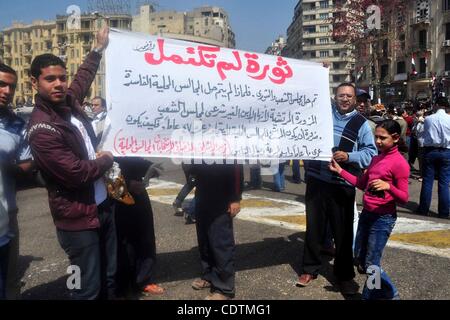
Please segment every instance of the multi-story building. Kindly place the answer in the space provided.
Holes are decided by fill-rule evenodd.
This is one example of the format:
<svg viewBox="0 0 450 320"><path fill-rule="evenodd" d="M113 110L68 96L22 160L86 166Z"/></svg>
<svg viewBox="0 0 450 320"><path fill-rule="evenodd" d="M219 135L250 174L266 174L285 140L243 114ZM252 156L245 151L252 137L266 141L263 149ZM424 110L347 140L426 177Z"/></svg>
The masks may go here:
<svg viewBox="0 0 450 320"><path fill-rule="evenodd" d="M388 15L388 19L382 19L382 29L378 37L370 43L368 42L362 50L357 50L357 64L356 69L361 77L356 77L359 85L372 88L375 93L379 91L379 97L383 103L400 102L408 99L413 100L423 100L432 99L434 95L443 92L448 96L450 92L450 0L410 0L411 4L403 11Z"/></svg>
<svg viewBox="0 0 450 320"><path fill-rule="evenodd" d="M95 36L102 21L95 15L82 15L80 28L67 29L67 16L57 16L55 21L34 21L28 25L16 23L2 31L3 39L3 45L1 46L0 55L5 63L15 69L18 75L18 85L16 91L16 100L32 101L34 94L29 77L29 73L32 60L35 56L46 53L51 53L56 55L63 59L67 67L68 80L71 81L76 71L83 61L87 53L91 51L94 42ZM109 26L117 28L131 30L131 15L108 15ZM90 98L97 95L104 96L104 89L103 85L104 77L104 68L102 64L95 80L91 88Z"/></svg>
<svg viewBox="0 0 450 320"><path fill-rule="evenodd" d="M16 99L23 99L26 101L31 101L33 97L33 92L29 77L29 73L32 60L34 56L45 53L56 53L55 23L51 21L35 21L31 24L27 25L16 23L10 27L3 30L3 51L2 55L4 63L12 67L18 73L18 82L16 92Z"/></svg>
<svg viewBox="0 0 450 320"><path fill-rule="evenodd" d="M190 12L162 11L156 12L151 5L142 5L140 9L139 15L133 17L132 30L138 32L166 37L175 39L195 42L224 47L235 48L235 36L230 25L228 14L222 8L216 7L205 7L197 8Z"/></svg>
<svg viewBox="0 0 450 320"><path fill-rule="evenodd" d="M312 61L328 63L330 71L330 90L333 94L335 89L341 82L350 82L352 79L351 75L354 68L354 58L352 57L351 50L346 44L335 43L332 39L332 26L331 21L334 11L334 0L299 0L296 7L293 21L288 29L287 39L288 47L285 52L288 56Z"/></svg>
<svg viewBox="0 0 450 320"><path fill-rule="evenodd" d="M57 16L56 21L56 53L66 63L68 80L71 81L77 70L93 47L97 33L102 26L104 16L92 15L81 15L79 28L67 28L67 16ZM103 59L87 97L92 98L95 96L105 96L104 80L105 80L104 60ZM132 16L125 14L107 14L108 25L112 28L116 28L126 30L131 30Z"/></svg>
<svg viewBox="0 0 450 320"><path fill-rule="evenodd" d="M294 10L294 16L292 21L287 30L287 42L285 47L283 50L282 55L286 57L301 59L302 55L302 40L303 42L302 34L303 36L302 29L302 1L299 1L296 6Z"/></svg>
<svg viewBox="0 0 450 320"><path fill-rule="evenodd" d="M286 47L286 41L284 37L283 36L279 36L274 42L272 42L271 46L270 46L266 49L265 54L273 55L277 56L281 56L284 48Z"/></svg>

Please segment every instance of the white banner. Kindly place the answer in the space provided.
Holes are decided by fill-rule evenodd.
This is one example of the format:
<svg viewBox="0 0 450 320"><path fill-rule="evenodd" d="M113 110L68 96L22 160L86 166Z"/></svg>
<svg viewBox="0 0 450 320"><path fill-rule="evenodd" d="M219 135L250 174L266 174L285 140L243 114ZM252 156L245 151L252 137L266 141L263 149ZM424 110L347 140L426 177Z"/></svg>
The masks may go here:
<svg viewBox="0 0 450 320"><path fill-rule="evenodd" d="M103 136L103 149L112 151L115 156L129 156L210 159L307 159L330 160L333 143L333 129L329 90L328 69L316 63L168 39L141 34L112 30L106 56L106 95L109 123Z"/></svg>

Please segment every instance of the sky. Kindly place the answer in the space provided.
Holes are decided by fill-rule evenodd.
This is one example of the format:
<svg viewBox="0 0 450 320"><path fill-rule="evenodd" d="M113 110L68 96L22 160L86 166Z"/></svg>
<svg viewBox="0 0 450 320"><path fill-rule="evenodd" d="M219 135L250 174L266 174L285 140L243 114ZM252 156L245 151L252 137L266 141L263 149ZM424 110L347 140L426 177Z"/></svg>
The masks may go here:
<svg viewBox="0 0 450 320"><path fill-rule="evenodd" d="M276 1L260 0L162 0L153 0L159 4L158 11L166 10L189 11L194 8L206 5L218 6L224 8L227 12L231 21L231 26L236 36L236 48L242 50L258 52L263 53L271 43L281 35L286 35L286 31L293 18L295 6L299 0L280 0ZM57 14L65 14L67 9L71 5L78 5L83 13L88 10L88 0L0 0L0 30L10 26L13 21L19 21L25 23L30 23L34 20L38 19L49 20L54 20ZM134 15L136 6L134 4L132 7ZM136 0L132 0L132 3L136 3Z"/></svg>

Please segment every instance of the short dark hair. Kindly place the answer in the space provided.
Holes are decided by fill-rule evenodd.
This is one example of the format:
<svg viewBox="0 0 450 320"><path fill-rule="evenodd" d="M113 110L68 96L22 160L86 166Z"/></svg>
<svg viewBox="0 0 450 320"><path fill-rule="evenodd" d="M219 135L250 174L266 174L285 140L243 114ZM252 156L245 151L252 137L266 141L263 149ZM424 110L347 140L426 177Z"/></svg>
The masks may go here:
<svg viewBox="0 0 450 320"><path fill-rule="evenodd" d="M352 87L354 91L356 97L356 89L355 85L352 85L354 84L347 82L346 82L339 84L340 85L336 88L335 93L336 95L337 93L339 88L344 87Z"/></svg>
<svg viewBox="0 0 450 320"><path fill-rule="evenodd" d="M447 98L442 96L441 96L437 98L435 104L437 107L444 108L449 108L449 103Z"/></svg>
<svg viewBox="0 0 450 320"><path fill-rule="evenodd" d="M99 96L95 96L91 101L97 99L99 99L101 102L101 106L105 108L106 106L106 100L103 98Z"/></svg>
<svg viewBox="0 0 450 320"><path fill-rule="evenodd" d="M17 79L17 72L9 66L3 63L0 63L0 72L11 74L13 74Z"/></svg>
<svg viewBox="0 0 450 320"><path fill-rule="evenodd" d="M63 60L62 60L58 57L52 54L41 54L43 55L36 56L32 62L30 70L30 75L37 79L41 74L42 73L41 69L51 66L60 66L66 69L66 66Z"/></svg>

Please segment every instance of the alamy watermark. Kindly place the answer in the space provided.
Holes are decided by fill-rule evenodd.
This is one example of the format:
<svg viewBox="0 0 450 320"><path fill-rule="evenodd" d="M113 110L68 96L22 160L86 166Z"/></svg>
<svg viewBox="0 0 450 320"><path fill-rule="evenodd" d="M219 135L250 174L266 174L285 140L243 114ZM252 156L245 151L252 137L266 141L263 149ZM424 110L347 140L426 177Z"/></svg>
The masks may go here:
<svg viewBox="0 0 450 320"><path fill-rule="evenodd" d="M81 288L81 270L79 266L75 265L70 265L67 269L67 273L70 274L66 282L66 285L69 290L80 290Z"/></svg>
<svg viewBox="0 0 450 320"><path fill-rule="evenodd" d="M81 29L81 10L79 6L75 5L71 5L67 8L66 13L69 15L66 22L66 26L67 30L77 30Z"/></svg>
<svg viewBox="0 0 450 320"><path fill-rule="evenodd" d="M373 29L380 30L381 28L381 10L379 6L375 5L371 5L366 9L366 13L371 15L367 18L366 22L368 31L369 30L375 30Z"/></svg>
<svg viewBox="0 0 450 320"><path fill-rule="evenodd" d="M377 289L381 289L381 268L376 265L372 265L367 268L367 272L368 277L366 281L367 288L370 290Z"/></svg>

